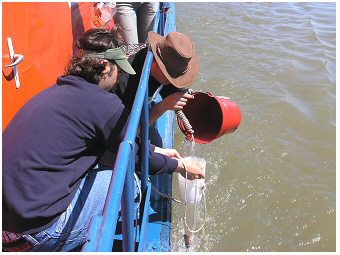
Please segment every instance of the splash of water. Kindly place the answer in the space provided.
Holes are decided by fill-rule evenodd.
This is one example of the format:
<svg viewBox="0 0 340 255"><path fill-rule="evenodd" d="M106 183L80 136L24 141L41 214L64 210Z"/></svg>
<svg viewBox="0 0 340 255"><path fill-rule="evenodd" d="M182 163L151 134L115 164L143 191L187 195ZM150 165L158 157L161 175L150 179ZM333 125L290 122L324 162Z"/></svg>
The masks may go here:
<svg viewBox="0 0 340 255"><path fill-rule="evenodd" d="M186 139L184 139L184 157L190 157L190 156L194 158L205 158L206 146L206 144L195 143L194 137L192 134L192 141L190 141Z"/></svg>

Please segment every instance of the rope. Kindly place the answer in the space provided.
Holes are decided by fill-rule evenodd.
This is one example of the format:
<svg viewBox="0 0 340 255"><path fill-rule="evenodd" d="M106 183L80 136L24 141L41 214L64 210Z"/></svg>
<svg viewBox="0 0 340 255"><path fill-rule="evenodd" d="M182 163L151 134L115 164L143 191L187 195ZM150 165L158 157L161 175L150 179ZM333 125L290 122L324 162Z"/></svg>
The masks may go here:
<svg viewBox="0 0 340 255"><path fill-rule="evenodd" d="M204 226L207 220L206 221L207 212L206 203L205 194L204 190L206 189L205 185L203 185L202 190L203 197L204 201L204 206L205 210L204 221L202 225L199 229L195 230L191 230L187 224L186 218L187 210L187 204L185 201L185 209L184 220L186 228L192 233L198 233ZM184 167L186 174L185 191L185 200L186 202L187 184L187 169L185 164L183 160L179 159L178 159L184 166ZM196 204L197 206L196 198L195 200L195 211L196 209ZM196 184L196 195L197 193L197 188L198 188Z"/></svg>
<svg viewBox="0 0 340 255"><path fill-rule="evenodd" d="M158 191L153 185L150 180L149 178L149 181L151 185L152 190L159 195L170 200L172 200L178 203L180 203L182 202L173 198L168 194L169 195L166 195Z"/></svg>
<svg viewBox="0 0 340 255"><path fill-rule="evenodd" d="M205 185L203 185L202 190L202 194L204 202L204 208L205 212L204 217L204 221L202 225L199 229L195 230L191 230L187 223L186 219L187 211L187 204L185 201L185 209L184 220L186 228L192 233L197 233L201 230L202 230L207 220L207 214L206 199L204 190L206 189ZM178 203L181 203L181 201L175 199L170 196L169 194L167 195L160 192L154 187L150 180L150 179L147 180L150 182L152 190L158 194L159 195L170 200L172 200ZM186 202L187 186L188 175L186 166L183 160L179 159L178 159L183 165L186 173L185 190L185 199L184 199ZM195 212L197 203L196 198L195 200ZM196 195L198 187L196 184Z"/></svg>
<svg viewBox="0 0 340 255"><path fill-rule="evenodd" d="M141 203L142 195L141 195L142 193L141 188L139 184L138 178L136 174L137 173L134 173L134 177L138 188L139 190L139 202L136 208L136 216L135 229L136 227L135 235L134 246L136 250L137 237L137 233L138 219L137 221L138 217L138 210Z"/></svg>
<svg viewBox="0 0 340 255"><path fill-rule="evenodd" d="M204 222L201 227L197 230L191 230L187 224L186 219L186 214L187 210L186 201L185 204L185 213L184 217L185 225L190 232L193 233L198 233L204 226L206 222L207 211L206 204L205 192L203 191L206 189L205 184L202 188L202 192L204 201L205 214L204 218ZM182 202L178 200L173 198L168 194L169 195L166 195L158 191L153 185L149 179L148 181L150 182L152 190L158 194L159 195L170 200L172 200L178 203L180 203ZM186 173L185 192L185 201L186 199L187 181L187 171L186 166L183 161L179 159L179 161L181 161L184 166ZM196 208L197 203L195 201L195 210ZM196 187L197 189L197 186Z"/></svg>
<svg viewBox="0 0 340 255"><path fill-rule="evenodd" d="M177 116L177 120L179 127L181 127L180 122L181 119L185 128L190 134L194 134L194 131L189 121L185 115L182 110L176 110L175 112ZM191 95L195 94L193 93L195 92L191 89L188 89L187 93Z"/></svg>
<svg viewBox="0 0 340 255"><path fill-rule="evenodd" d="M189 121L186 117L182 110L176 110L175 112L177 116L178 125L180 126L180 120L182 120L184 126L187 131L191 134L195 133L194 132L194 131Z"/></svg>

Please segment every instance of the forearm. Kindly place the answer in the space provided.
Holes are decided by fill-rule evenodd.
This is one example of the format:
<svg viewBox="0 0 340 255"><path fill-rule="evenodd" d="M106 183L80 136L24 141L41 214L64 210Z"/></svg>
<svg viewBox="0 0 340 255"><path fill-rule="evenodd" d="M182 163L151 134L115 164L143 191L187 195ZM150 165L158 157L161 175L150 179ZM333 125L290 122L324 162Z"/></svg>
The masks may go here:
<svg viewBox="0 0 340 255"><path fill-rule="evenodd" d="M166 106L161 101L149 110L149 124L148 122L149 127L154 123L155 123L157 119L163 115L167 110ZM140 131L140 122L138 128L137 132L139 135Z"/></svg>
<svg viewBox="0 0 340 255"><path fill-rule="evenodd" d="M194 98L193 96L187 93L183 92L178 92L170 95L165 98L154 106L149 110L149 126L150 126L160 117L168 110L181 110L185 106L187 101ZM140 129L138 126L138 131L139 133Z"/></svg>
<svg viewBox="0 0 340 255"><path fill-rule="evenodd" d="M178 168L178 161L172 157L171 158L171 154L167 153L168 150L159 148L154 146L150 144L149 147L149 174L154 175L165 173L171 174L172 173ZM169 152L171 151L173 150L169 150Z"/></svg>
<svg viewBox="0 0 340 255"><path fill-rule="evenodd" d="M190 180L205 178L205 174L202 171L202 167L196 162L190 160L186 161L183 161L183 159L181 155L174 149L163 149L155 146L153 150L154 153L163 155L166 157L170 158L171 161L172 159L171 168L172 170L168 171L168 173L175 172L180 173L183 177L187 177Z"/></svg>
<svg viewBox="0 0 340 255"><path fill-rule="evenodd" d="M162 101L158 103L149 110L149 126L150 126L168 110L166 106L163 101Z"/></svg>

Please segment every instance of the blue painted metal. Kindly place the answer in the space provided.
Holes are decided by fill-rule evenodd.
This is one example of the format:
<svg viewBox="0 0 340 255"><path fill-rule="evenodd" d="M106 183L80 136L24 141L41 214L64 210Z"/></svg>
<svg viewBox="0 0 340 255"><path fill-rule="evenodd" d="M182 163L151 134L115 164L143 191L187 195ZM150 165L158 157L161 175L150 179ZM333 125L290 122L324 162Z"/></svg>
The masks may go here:
<svg viewBox="0 0 340 255"><path fill-rule="evenodd" d="M149 225L148 248L143 251L154 252L167 252L171 251L171 227L172 229L171 221L172 209L171 200L166 199L153 192L152 192L150 200ZM174 140L173 136L174 126L174 111L168 111L158 119L155 124L157 130L162 138L162 148L173 148ZM150 177L151 182L156 189L162 193L172 195L172 175L162 174L163 175L151 176ZM173 3L171 3L170 12L167 14L165 23L159 27L164 27L163 32L165 36L170 32L176 30L175 7ZM155 104L162 99L159 94L155 100Z"/></svg>
<svg viewBox="0 0 340 255"><path fill-rule="evenodd" d="M147 250L148 241L149 223L149 206L145 206L143 211L143 215L145 215L148 217L142 217L141 227L139 243L138 248L138 252L143 252ZM148 185L146 191L145 205L149 205L150 201L151 189L151 183L148 183Z"/></svg>
<svg viewBox="0 0 340 255"><path fill-rule="evenodd" d="M170 251L171 233L171 203L163 199L158 207L151 197L151 185L148 181L148 172L149 168L148 161L148 137L149 133L148 122L148 82L151 64L153 57L151 50L149 50L145 62L140 82L130 116L126 135L123 142L120 145L106 202L102 216L94 216L90 223L85 244L82 251L88 252L99 251L110 252L113 248L120 204L122 200L122 231L123 251L134 251L136 248L134 244L135 237L134 220L140 220L140 226L139 233L137 230L138 251ZM134 143L139 123L141 119L142 159L142 168L141 181L143 198L140 210L140 215L139 219L134 219L135 208L133 195L134 187L133 175L134 171ZM168 32L175 30L175 16L174 4L171 3L170 13L165 15L157 13L154 27L154 31L165 36ZM173 148L173 113L169 112L161 117L157 122L156 126L160 129L163 139L167 143L162 147ZM166 192L171 192L171 175L166 174L156 177L156 186L160 191L162 187L167 187ZM155 240L154 236L157 236L156 240L157 244L154 243L150 249L150 241L153 243ZM159 22L159 20L166 17L167 22ZM165 249L160 249L166 242ZM161 187L158 187L157 183L161 183ZM157 220L152 219L155 215ZM162 215L166 215L165 219ZM166 229L162 228L166 225Z"/></svg>
<svg viewBox="0 0 340 255"><path fill-rule="evenodd" d="M149 129L148 118L149 120L148 98L148 84L151 64L153 57L153 55L151 51L149 51L146 58L144 65L144 68L142 73L140 85L146 87L146 89L142 111L144 118L141 119L141 130L142 152L142 165L141 186L142 192L145 192L148 182L148 177L149 177L148 173L149 165L148 156Z"/></svg>
<svg viewBox="0 0 340 255"><path fill-rule="evenodd" d="M121 200L125 177L126 173L123 169L127 169L128 160L119 160L115 166L111 182L108 193L108 195L104 209L103 215L100 220L95 216L92 220L89 226L87 240L84 246L82 251L88 252L97 251L111 251L112 249L113 243L117 222L119 207ZM123 141L120 146L117 158L122 159L127 157L124 155L129 155L131 148L131 144L127 141ZM119 168L122 171L118 171Z"/></svg>
<svg viewBox="0 0 340 255"><path fill-rule="evenodd" d="M134 148L132 145L132 149L130 153L129 162L127 170L123 192L122 207L122 216L123 250L125 252L134 252L134 231L130 231L134 229L134 182L133 177L134 179L134 167L135 163L134 156Z"/></svg>

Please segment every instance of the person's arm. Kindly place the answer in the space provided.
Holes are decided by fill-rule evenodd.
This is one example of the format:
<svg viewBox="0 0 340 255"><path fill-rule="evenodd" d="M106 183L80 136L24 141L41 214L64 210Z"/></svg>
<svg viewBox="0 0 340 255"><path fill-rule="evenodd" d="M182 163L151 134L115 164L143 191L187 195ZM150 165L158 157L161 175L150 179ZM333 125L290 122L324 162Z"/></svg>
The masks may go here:
<svg viewBox="0 0 340 255"><path fill-rule="evenodd" d="M163 149L155 146L149 143L149 174L153 175L158 174L166 173L170 174L174 172L177 172L181 174L185 177L185 169L183 164L178 159L182 161L181 155L174 149ZM118 151L120 142L124 139L126 131L127 125L127 121L129 116L129 112L122 104L116 108L116 112L112 118L108 121L103 129L103 135L104 143L108 151L115 153ZM185 163L188 175L188 179L192 180L199 178L204 178L205 176L201 170L202 168L196 162L192 161L185 161ZM138 153L140 150L140 140L138 135L135 142L136 157L135 159L136 163L140 162L140 154ZM114 164L114 161L109 164Z"/></svg>
<svg viewBox="0 0 340 255"><path fill-rule="evenodd" d="M187 101L194 98L193 96L187 93L183 92L178 92L170 95L158 103L149 110L149 126L150 126L160 117L168 110L181 110L185 106ZM136 132L140 133L140 126L138 126L138 131Z"/></svg>
<svg viewBox="0 0 340 255"><path fill-rule="evenodd" d="M163 149L155 146L154 151L156 153L161 154L173 159L179 159L177 163L177 167L174 172L180 173L183 177L186 177L186 170L187 172L187 178L190 180L205 178L205 174L202 171L202 167L196 162L189 160L184 161L181 159L183 159L181 155L174 149Z"/></svg>
<svg viewBox="0 0 340 255"><path fill-rule="evenodd" d="M185 160L187 161L178 161L178 166L176 170L174 171L179 173L184 177L186 177L186 170L187 172L187 178L190 180L200 179L205 178L205 174L202 172L202 168L197 162L189 160ZM185 165L185 166L183 165L184 163Z"/></svg>
<svg viewBox="0 0 340 255"><path fill-rule="evenodd" d="M170 95L151 108L149 112L149 126L150 126L161 116L168 110L182 110L183 108L186 104L189 99L195 98L191 95L187 93L183 92L178 92Z"/></svg>

